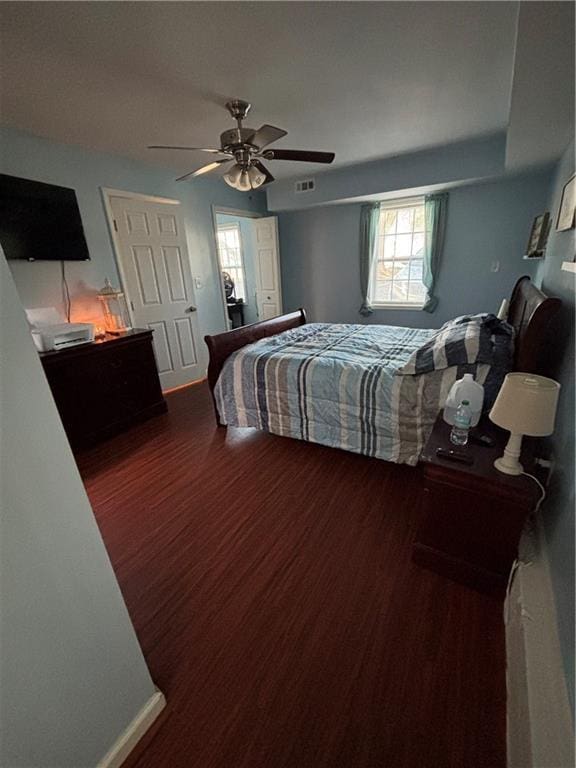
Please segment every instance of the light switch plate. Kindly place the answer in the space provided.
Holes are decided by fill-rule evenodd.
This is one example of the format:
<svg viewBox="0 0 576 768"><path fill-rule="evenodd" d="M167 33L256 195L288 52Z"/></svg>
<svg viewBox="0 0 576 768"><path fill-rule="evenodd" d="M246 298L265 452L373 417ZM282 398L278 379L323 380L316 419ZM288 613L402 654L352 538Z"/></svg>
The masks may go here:
<svg viewBox="0 0 576 768"><path fill-rule="evenodd" d="M202 281L200 277L195 277L194 280L194 284L196 289L201 289L203 286Z"/></svg>

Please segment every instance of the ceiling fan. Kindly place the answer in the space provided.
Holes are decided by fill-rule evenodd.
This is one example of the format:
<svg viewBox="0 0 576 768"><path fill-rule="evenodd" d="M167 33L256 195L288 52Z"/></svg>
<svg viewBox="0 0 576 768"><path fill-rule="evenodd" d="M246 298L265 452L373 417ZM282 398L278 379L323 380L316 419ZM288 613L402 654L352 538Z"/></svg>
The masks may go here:
<svg viewBox="0 0 576 768"><path fill-rule="evenodd" d="M229 168L223 177L228 185L240 191L250 191L273 181L275 179L260 160L286 160L323 163L328 164L334 160L335 154L331 152L281 149L268 149L269 145L286 135L288 131L266 124L257 130L243 127L242 123L251 108L251 104L242 100L234 100L227 103L226 107L237 123L237 127L223 132L220 137L221 149L174 146L152 145L148 149L191 150L226 156L222 159L218 159L194 171L188 173L175 180L181 181L208 173L227 163L234 162L233 166Z"/></svg>

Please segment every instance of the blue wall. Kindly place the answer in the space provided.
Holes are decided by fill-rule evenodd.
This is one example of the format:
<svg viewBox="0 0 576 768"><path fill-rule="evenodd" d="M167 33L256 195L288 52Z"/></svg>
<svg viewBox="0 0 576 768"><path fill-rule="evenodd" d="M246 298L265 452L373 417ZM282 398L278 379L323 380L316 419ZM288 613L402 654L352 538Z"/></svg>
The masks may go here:
<svg viewBox="0 0 576 768"><path fill-rule="evenodd" d="M553 223L545 260L540 263L537 276L546 292L562 299L562 309L551 337L553 341L549 348L549 374L562 384L555 433L552 439L556 463L549 489L549 496L543 507L542 515L545 526L551 574L554 586L560 638L571 705L574 713L574 688L575 606L574 601L575 557L574 552L575 530L575 503L574 480L575 456L575 400L574 377L575 362L574 347L576 275L561 270L562 261L573 261L576 256L576 234L574 229L558 233L554 229L564 183L574 174L574 143L565 153L557 169L549 205Z"/></svg>
<svg viewBox="0 0 576 768"><path fill-rule="evenodd" d="M551 171L539 172L498 181L450 189L445 247L437 288L439 305L435 313L431 314L417 310L376 310L367 322L416 327L437 327L450 318L468 312L497 311L502 298L508 296L515 281L521 274L534 274L537 265L522 260L533 218L547 208ZM358 312L361 301L359 281L359 230L360 204L327 206L279 214L284 310L289 311L303 305L312 320L324 322L365 322ZM500 261L500 272L490 272L491 262Z"/></svg>
<svg viewBox="0 0 576 768"><path fill-rule="evenodd" d="M294 210L341 201L354 202L354 198L361 199L374 195L405 196L432 191L440 185L444 186L466 183L503 175L505 168L506 134L502 133L492 136L448 144L429 149L334 169L315 174L306 171L302 178L315 177L315 187L312 192L296 193L294 187L294 179L278 180L267 188L268 207L271 212Z"/></svg>
<svg viewBox="0 0 576 768"><path fill-rule="evenodd" d="M246 325L258 321L258 314L255 296L256 292L255 238L253 222L250 218L218 213L217 218L218 223L224 224L237 224L240 228L243 256L246 287L246 295L244 313L244 319Z"/></svg>
<svg viewBox="0 0 576 768"><path fill-rule="evenodd" d="M124 157L95 152L72 146L59 144L4 127L0 132L0 172L75 188L91 257L91 262L69 262L66 267L73 305L85 307L89 301L95 306L94 295L106 276L118 283L118 275L100 188L104 187L177 199L182 203L193 275L201 280L202 288L195 290L201 334L218 332L225 329L222 297L219 285L211 205L265 212L264 192L245 194L233 190L220 179L199 179L185 183L175 183L176 171L137 163ZM9 262L24 307L62 305L59 262ZM192 162L190 158L185 158L183 168ZM206 357L203 342L200 347Z"/></svg>

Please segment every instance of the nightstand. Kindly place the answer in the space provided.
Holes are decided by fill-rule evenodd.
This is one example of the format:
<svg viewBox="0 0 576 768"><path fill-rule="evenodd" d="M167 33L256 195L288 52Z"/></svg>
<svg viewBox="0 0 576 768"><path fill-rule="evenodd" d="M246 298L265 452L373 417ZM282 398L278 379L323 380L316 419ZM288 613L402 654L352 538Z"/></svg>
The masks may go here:
<svg viewBox="0 0 576 768"><path fill-rule="evenodd" d="M503 597L512 564L517 555L519 539L528 514L534 509L540 496L540 491L533 479L523 476L509 476L501 473L493 467L494 460L502 454L508 435L484 418L476 429L478 433L490 435L495 441L494 447L485 447L470 443L464 447L452 446L449 437L451 428L439 414L421 457L420 464L423 475L423 518L413 545L413 561L453 580L478 590ZM437 448L454 449L465 452L474 460L470 466L437 457ZM531 472L530 441L525 439L526 448L521 458L526 471Z"/></svg>

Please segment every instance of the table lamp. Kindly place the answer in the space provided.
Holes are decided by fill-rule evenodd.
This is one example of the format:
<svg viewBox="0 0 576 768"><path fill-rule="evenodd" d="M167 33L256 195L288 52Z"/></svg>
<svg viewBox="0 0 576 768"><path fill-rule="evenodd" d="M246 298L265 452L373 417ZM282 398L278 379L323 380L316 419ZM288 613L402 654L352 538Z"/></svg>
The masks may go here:
<svg viewBox="0 0 576 768"><path fill-rule="evenodd" d="M114 289L106 276L104 285L97 295L98 300L101 302L103 311L105 328L106 332L116 335L131 329L130 318L128 310L127 301L123 291Z"/></svg>
<svg viewBox="0 0 576 768"><path fill-rule="evenodd" d="M521 475L524 470L519 460L523 435L538 437L550 435L553 431L560 384L552 379L532 374L518 372L507 374L488 417L493 423L507 430L511 433L503 455L494 461L494 466L501 472L511 475Z"/></svg>

